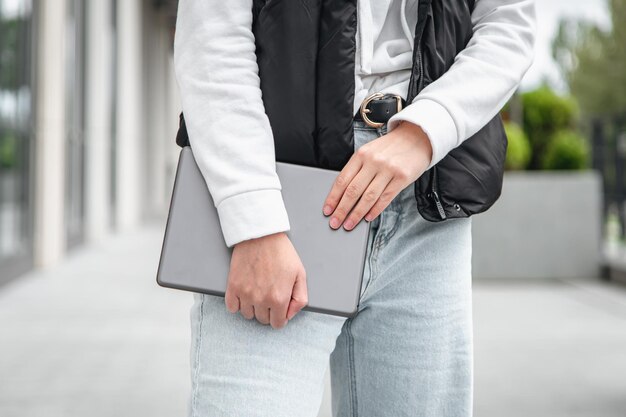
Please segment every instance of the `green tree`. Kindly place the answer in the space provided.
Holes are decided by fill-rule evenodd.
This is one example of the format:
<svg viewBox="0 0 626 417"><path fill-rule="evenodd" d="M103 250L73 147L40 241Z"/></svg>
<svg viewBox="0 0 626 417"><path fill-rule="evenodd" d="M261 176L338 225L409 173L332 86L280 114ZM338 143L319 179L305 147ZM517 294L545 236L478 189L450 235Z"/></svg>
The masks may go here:
<svg viewBox="0 0 626 417"><path fill-rule="evenodd" d="M559 29L553 43L553 54L568 82L571 92L578 100L583 111L589 115L616 114L626 113L626 0L608 0L609 8L611 13L612 27L609 31L604 31L595 25L578 21L565 19L560 22Z"/></svg>

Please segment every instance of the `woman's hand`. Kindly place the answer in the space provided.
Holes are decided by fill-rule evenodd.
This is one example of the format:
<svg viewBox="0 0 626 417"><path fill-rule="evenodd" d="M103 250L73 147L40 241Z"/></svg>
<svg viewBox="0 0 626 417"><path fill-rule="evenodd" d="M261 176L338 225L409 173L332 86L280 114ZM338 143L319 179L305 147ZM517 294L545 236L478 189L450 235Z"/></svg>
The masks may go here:
<svg viewBox="0 0 626 417"><path fill-rule="evenodd" d="M364 218L368 221L375 219L401 191L420 177L429 165L432 157L432 148L426 133L417 125L403 120L393 131L363 145L357 150L338 175L325 201L323 211L325 215L333 214L330 220L330 226L335 230L343 224L345 230L351 230Z"/></svg>
<svg viewBox="0 0 626 417"><path fill-rule="evenodd" d="M303 308L308 304L308 294L306 280L306 271L298 255L285 231L257 238L243 241L235 245L232 255L225 299L226 308L232 313L240 312L248 320L255 318L262 324L269 324L275 329L282 328Z"/></svg>

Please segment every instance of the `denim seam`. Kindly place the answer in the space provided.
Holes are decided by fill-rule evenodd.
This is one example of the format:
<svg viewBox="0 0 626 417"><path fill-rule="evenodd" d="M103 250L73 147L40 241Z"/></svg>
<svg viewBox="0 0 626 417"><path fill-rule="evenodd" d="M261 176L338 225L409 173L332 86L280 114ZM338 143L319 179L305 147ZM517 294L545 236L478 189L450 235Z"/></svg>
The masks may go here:
<svg viewBox="0 0 626 417"><path fill-rule="evenodd" d="M355 375L354 352L354 343L353 336L351 330L352 319L348 319L347 330L348 348L348 357L350 380L350 397L351 413L352 417L357 417L357 410L358 404L356 392L356 379Z"/></svg>
<svg viewBox="0 0 626 417"><path fill-rule="evenodd" d="M401 215L401 212L396 215L396 216L394 224L391 230L387 233L382 236L380 245L381 247L386 244L395 233L399 227Z"/></svg>
<svg viewBox="0 0 626 417"><path fill-rule="evenodd" d="M362 279L362 288L360 292L359 303L359 312L364 307L362 302L371 278L371 260L373 248L373 240L371 245L368 249L368 253L366 254L367 258L366 260L367 264L367 270L369 275L368 279L365 282L365 273ZM365 271L366 269L364 269L364 273ZM368 244L369 246L369 241Z"/></svg>
<svg viewBox="0 0 626 417"><path fill-rule="evenodd" d="M365 291L363 295L365 296L366 292L372 285L376 279L378 275L378 264L377 262L380 249L383 245L385 241L381 237L374 246L370 260L370 277L368 281L368 284Z"/></svg>
<svg viewBox="0 0 626 417"><path fill-rule="evenodd" d="M203 308L204 306L205 296L201 294L200 311L200 317L198 327L198 333L196 341L195 362L195 373L193 379L192 409L191 411L192 417L196 415L197 406L198 380L199 371L200 365L200 356L202 340L202 333L204 314Z"/></svg>
<svg viewBox="0 0 626 417"><path fill-rule="evenodd" d="M363 300L375 276L376 270L376 263L372 261L377 258L378 250L380 248L381 242L380 232L381 232L383 216L383 211L379 215L379 224L372 242L371 248L371 252L368 257L369 271L370 276L362 293L361 300Z"/></svg>
<svg viewBox="0 0 626 417"><path fill-rule="evenodd" d="M382 236L377 235L376 237L378 240L377 244L374 247L372 257L376 262L380 250L390 239L399 227L400 219L400 215L398 214L392 228L389 232L381 234ZM373 283L376 279L378 274L378 267L371 264L378 264L375 262L370 263L370 264L370 273L371 275L366 288L364 295L367 290ZM373 273L375 269L376 273Z"/></svg>
<svg viewBox="0 0 626 417"><path fill-rule="evenodd" d="M369 268L369 277L362 292L360 299L361 301L364 300L366 294L371 282L373 275L373 264L372 259L375 255L375 247L372 243L372 247L370 255L369 255L367 260ZM363 303L360 303L360 306L363 306Z"/></svg>

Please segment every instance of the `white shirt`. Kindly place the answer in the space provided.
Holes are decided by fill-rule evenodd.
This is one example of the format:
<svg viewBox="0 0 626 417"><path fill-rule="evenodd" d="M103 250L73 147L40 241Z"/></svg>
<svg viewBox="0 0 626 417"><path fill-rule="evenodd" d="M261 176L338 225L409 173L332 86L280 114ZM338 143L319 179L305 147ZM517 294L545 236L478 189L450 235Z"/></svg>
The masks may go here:
<svg viewBox="0 0 626 417"><path fill-rule="evenodd" d="M355 70L355 92L353 113L357 112L363 100L371 93L376 92L397 94L406 99L413 61L413 54L414 32L417 21L417 10L418 0L358 0L357 5L357 20Z"/></svg>
<svg viewBox="0 0 626 417"><path fill-rule="evenodd" d="M252 25L252 0L179 0L174 48L174 63L191 147L215 203L226 244L230 247L241 241L289 230L289 221L281 193L281 186L276 170L272 131L262 100ZM458 54L453 65L445 74L422 90L413 101L388 121L388 132L392 131L403 120L422 126L431 143L434 152L429 168L485 125L511 97L532 62L535 26L534 0L476 0L472 18L474 33L466 48ZM417 0L357 0L357 50L355 66L355 113L360 99L380 88L394 90L405 98L408 80L406 69L410 67L408 53L417 16Z"/></svg>

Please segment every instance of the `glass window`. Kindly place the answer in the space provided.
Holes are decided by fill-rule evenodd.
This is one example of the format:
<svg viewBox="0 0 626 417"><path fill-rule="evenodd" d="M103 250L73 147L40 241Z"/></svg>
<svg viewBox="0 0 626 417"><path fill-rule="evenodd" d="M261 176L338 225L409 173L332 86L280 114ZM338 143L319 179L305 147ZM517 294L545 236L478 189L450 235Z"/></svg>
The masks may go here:
<svg viewBox="0 0 626 417"><path fill-rule="evenodd" d="M33 135L32 46L32 4L30 0L0 0L0 283L29 267L32 259L32 236L31 159L33 143Z"/></svg>

